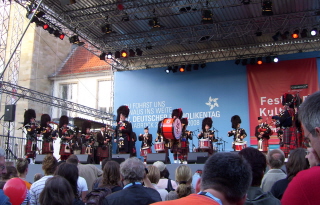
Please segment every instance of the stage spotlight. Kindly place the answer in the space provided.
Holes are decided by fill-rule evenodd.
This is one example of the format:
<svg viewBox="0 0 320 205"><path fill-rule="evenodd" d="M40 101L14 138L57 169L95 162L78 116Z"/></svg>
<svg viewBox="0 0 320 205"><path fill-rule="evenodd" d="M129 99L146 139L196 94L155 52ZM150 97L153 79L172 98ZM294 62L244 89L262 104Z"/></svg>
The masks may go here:
<svg viewBox="0 0 320 205"><path fill-rule="evenodd" d="M278 61L279 63L279 60L277 56L276 55L273 59L273 62L277 63Z"/></svg>
<svg viewBox="0 0 320 205"><path fill-rule="evenodd" d="M112 57L112 52L109 52L107 55L107 59L111 59Z"/></svg>
<svg viewBox="0 0 320 205"><path fill-rule="evenodd" d="M178 66L174 66L172 69L172 72L175 73L177 72L178 68Z"/></svg>
<svg viewBox="0 0 320 205"><path fill-rule="evenodd" d="M267 56L266 59L266 63L271 63L272 61L272 60L271 56Z"/></svg>
<svg viewBox="0 0 320 205"><path fill-rule="evenodd" d="M282 40L284 40L288 39L289 33L289 31L286 31L282 34L281 35Z"/></svg>
<svg viewBox="0 0 320 205"><path fill-rule="evenodd" d="M199 64L194 64L193 67L194 70L198 70L199 68Z"/></svg>
<svg viewBox="0 0 320 205"><path fill-rule="evenodd" d="M62 6L69 5L76 3L76 0L60 0L60 2Z"/></svg>
<svg viewBox="0 0 320 205"><path fill-rule="evenodd" d="M159 28L164 27L161 25L160 24L157 17L153 17L150 21L149 19L149 25L150 27L158 29Z"/></svg>
<svg viewBox="0 0 320 205"><path fill-rule="evenodd" d="M206 67L206 63L202 63L200 66L201 68L205 68Z"/></svg>
<svg viewBox="0 0 320 205"><path fill-rule="evenodd" d="M190 64L189 63L186 67L186 71L191 71L192 69L192 65Z"/></svg>
<svg viewBox="0 0 320 205"><path fill-rule="evenodd" d="M81 42L79 39L78 35L73 35L75 36L71 36L69 39L70 43L74 44L78 44L76 45L80 46L84 45L84 42ZM49 32L50 34L50 30L49 28Z"/></svg>
<svg viewBox="0 0 320 205"><path fill-rule="evenodd" d="M252 65L255 65L256 59L255 58L251 58L250 61L251 66Z"/></svg>
<svg viewBox="0 0 320 205"><path fill-rule="evenodd" d="M273 15L272 6L272 1L263 1L262 6L262 15L266 16L270 16Z"/></svg>
<svg viewBox="0 0 320 205"><path fill-rule="evenodd" d="M136 52L138 56L142 56L143 51L139 48L138 49L137 47Z"/></svg>
<svg viewBox="0 0 320 205"><path fill-rule="evenodd" d="M262 57L258 57L257 59L257 63L258 65L262 65L263 64Z"/></svg>
<svg viewBox="0 0 320 205"><path fill-rule="evenodd" d="M280 32L277 32L276 34L272 36L272 37L274 41L278 41L279 40Z"/></svg>
<svg viewBox="0 0 320 205"><path fill-rule="evenodd" d="M291 36L293 36L291 37L295 39L299 38L299 30L295 30Z"/></svg>
<svg viewBox="0 0 320 205"><path fill-rule="evenodd" d="M262 36L262 32L260 31L258 31L254 34L259 37L260 36Z"/></svg>
<svg viewBox="0 0 320 205"><path fill-rule="evenodd" d="M104 52L103 51L100 55L100 60L105 60L106 53Z"/></svg>
<svg viewBox="0 0 320 205"><path fill-rule="evenodd" d="M202 18L201 23L204 24L213 24L213 20L212 18L213 14L212 14L211 10L208 10L206 9L202 11Z"/></svg>
<svg viewBox="0 0 320 205"><path fill-rule="evenodd" d="M121 53L121 57L123 58L127 58L128 57L128 53L124 50L122 50Z"/></svg>
<svg viewBox="0 0 320 205"><path fill-rule="evenodd" d="M308 32L307 29L303 29L301 33L300 32L301 38L306 38L308 36Z"/></svg>
<svg viewBox="0 0 320 205"><path fill-rule="evenodd" d="M65 34L60 34L59 37L59 39L63 40L65 36Z"/></svg>
<svg viewBox="0 0 320 205"><path fill-rule="evenodd" d="M181 65L179 69L180 72L185 72L185 65Z"/></svg>
<svg viewBox="0 0 320 205"><path fill-rule="evenodd" d="M240 59L236 59L235 64L238 65L239 65L241 60Z"/></svg>
<svg viewBox="0 0 320 205"><path fill-rule="evenodd" d="M248 65L247 64L248 59L243 59L242 61L242 65L244 66Z"/></svg>
<svg viewBox="0 0 320 205"><path fill-rule="evenodd" d="M318 32L317 28L313 28L310 32L311 37L312 36L316 36L318 33Z"/></svg>
<svg viewBox="0 0 320 205"><path fill-rule="evenodd" d="M115 53L115 57L116 59L121 57L120 51L116 51Z"/></svg>
<svg viewBox="0 0 320 205"><path fill-rule="evenodd" d="M135 53L133 49L129 49L129 57L135 57Z"/></svg>
<svg viewBox="0 0 320 205"><path fill-rule="evenodd" d="M45 30L49 29L49 25L48 24L44 24L43 27L44 31Z"/></svg>
<svg viewBox="0 0 320 205"><path fill-rule="evenodd" d="M149 50L153 48L153 47L150 42L147 42L146 49L147 50Z"/></svg>
<svg viewBox="0 0 320 205"><path fill-rule="evenodd" d="M168 75L172 70L172 66L168 66L168 67L165 71Z"/></svg>
<svg viewBox="0 0 320 205"><path fill-rule="evenodd" d="M104 33L108 34L112 32L112 28L111 24L105 24L101 26L101 30L103 34Z"/></svg>
<svg viewBox="0 0 320 205"><path fill-rule="evenodd" d="M251 0L242 0L241 3L245 5L246 5L250 4Z"/></svg>

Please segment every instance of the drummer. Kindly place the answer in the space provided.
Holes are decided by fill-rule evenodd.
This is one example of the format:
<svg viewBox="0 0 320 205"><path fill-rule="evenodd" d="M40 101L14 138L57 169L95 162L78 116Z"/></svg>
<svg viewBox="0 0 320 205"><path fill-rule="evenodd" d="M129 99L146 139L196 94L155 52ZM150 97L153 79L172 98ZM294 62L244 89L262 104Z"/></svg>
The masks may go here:
<svg viewBox="0 0 320 205"><path fill-rule="evenodd" d="M212 118L208 117L206 118L204 118L202 122L202 129L201 133L198 134L198 139L200 139L199 144L199 152L208 152L209 156L213 154L213 146L212 142L214 142L216 141L214 133L214 131L210 130L212 126L213 120L212 122Z"/></svg>
<svg viewBox="0 0 320 205"><path fill-rule="evenodd" d="M180 147L180 140L178 139L172 139L171 142L172 142L171 153L173 153L174 161L174 163L179 163L179 159L180 161L182 157L179 151ZM180 108L178 109L174 109L172 112L171 118L172 117L174 119L180 119L180 121L183 115L182 109Z"/></svg>
<svg viewBox="0 0 320 205"><path fill-rule="evenodd" d="M242 147L240 150L236 150L235 142L236 143L242 143L244 144L243 148L245 148L247 143L242 140L247 136L246 131L242 128L240 128L241 123L241 119L240 116L236 115L235 115L231 117L232 126L233 130L228 132L228 137L234 136L232 147L234 150L235 151L241 151Z"/></svg>
<svg viewBox="0 0 320 205"><path fill-rule="evenodd" d="M144 128L144 134L140 134L139 137L139 141L142 141L140 153L140 155L144 157L144 161L146 164L147 155L148 153L152 153L152 134L149 133L149 131L148 126Z"/></svg>
<svg viewBox="0 0 320 205"><path fill-rule="evenodd" d="M169 149L171 148L171 140L167 139L163 137L161 129L162 125L162 120L158 122L158 125L157 136L155 140L155 149L157 153L165 153L166 155L165 160L165 164L169 164L171 163L170 160L168 150Z"/></svg>
<svg viewBox="0 0 320 205"><path fill-rule="evenodd" d="M187 164L187 159L189 151L189 141L187 140L192 140L192 132L188 131L187 128L188 124L188 120L187 118L183 118L181 119L182 127L182 135L180 139L180 148L181 160L183 164Z"/></svg>

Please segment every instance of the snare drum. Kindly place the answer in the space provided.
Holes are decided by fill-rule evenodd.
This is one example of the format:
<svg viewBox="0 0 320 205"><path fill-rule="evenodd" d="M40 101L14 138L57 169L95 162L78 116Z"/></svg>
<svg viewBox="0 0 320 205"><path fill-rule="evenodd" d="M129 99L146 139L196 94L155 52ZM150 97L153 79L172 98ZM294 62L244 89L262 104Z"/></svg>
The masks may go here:
<svg viewBox="0 0 320 205"><path fill-rule="evenodd" d="M148 149L140 149L140 156L147 157L148 152L149 153L153 153L152 152L151 148L146 148Z"/></svg>
<svg viewBox="0 0 320 205"><path fill-rule="evenodd" d="M240 151L245 148L247 147L247 142L245 141L241 142L236 142L234 143L235 149L235 151Z"/></svg>
<svg viewBox="0 0 320 205"><path fill-rule="evenodd" d="M164 138L169 139L180 139L182 132L182 125L180 119L176 118L164 118L161 125L161 131Z"/></svg>
<svg viewBox="0 0 320 205"><path fill-rule="evenodd" d="M157 142L154 144L155 150L156 151L158 152L159 151L164 151L165 150L165 146L164 142Z"/></svg>
<svg viewBox="0 0 320 205"><path fill-rule="evenodd" d="M200 139L199 142L199 148L202 149L209 149L210 147L210 140L208 139Z"/></svg>

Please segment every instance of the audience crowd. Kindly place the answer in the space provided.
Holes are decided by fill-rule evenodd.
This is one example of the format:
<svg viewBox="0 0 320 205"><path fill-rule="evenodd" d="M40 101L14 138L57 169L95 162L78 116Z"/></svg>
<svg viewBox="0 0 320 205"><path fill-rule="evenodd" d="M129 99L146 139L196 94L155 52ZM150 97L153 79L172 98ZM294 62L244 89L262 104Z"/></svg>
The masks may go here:
<svg viewBox="0 0 320 205"><path fill-rule="evenodd" d="M207 159L203 169L193 173L188 165L179 165L175 171L175 180L169 179L169 172L165 164L159 161L147 166L139 159L135 157L127 159L120 164L108 159L103 160L101 169L91 164L80 164L76 155L72 155L64 162L58 162L54 156L47 154L42 163L43 177L40 173L35 175L33 183L26 181L29 169L28 160L21 158L17 159L14 166L5 162L5 150L0 147L0 205L8 205L15 200L11 195L6 195L6 188L11 180L20 180L24 188L21 193L17 191L16 195L22 199L18 204L43 205L76 205L93 204L116 205L145 205L152 204L177 205L181 204L186 205L204 204L221 205L240 205L244 204L275 205L279 204L288 205L302 204L311 205L320 203L320 196L317 191L320 181L320 91L308 96L300 107L299 116L304 132L307 149L299 148L291 151L286 164L284 152L279 149L270 150L267 155L251 147L246 148L237 153L230 153L224 152L216 153Z"/></svg>

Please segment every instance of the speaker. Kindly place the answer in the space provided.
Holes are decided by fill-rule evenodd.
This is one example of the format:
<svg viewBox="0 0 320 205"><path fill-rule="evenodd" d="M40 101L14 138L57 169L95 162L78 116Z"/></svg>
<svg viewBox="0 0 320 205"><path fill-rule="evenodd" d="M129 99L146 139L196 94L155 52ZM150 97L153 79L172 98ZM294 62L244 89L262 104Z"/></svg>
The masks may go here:
<svg viewBox="0 0 320 205"><path fill-rule="evenodd" d="M196 162L196 164L205 164L205 163L208 158L209 157L199 156L198 155Z"/></svg>
<svg viewBox="0 0 320 205"><path fill-rule="evenodd" d="M147 164L152 164L157 161L163 161L161 162L165 163L166 155L166 153L149 153L147 154L147 158L146 160Z"/></svg>
<svg viewBox="0 0 320 205"><path fill-rule="evenodd" d="M118 162L120 164L127 159L130 158L130 154L112 154L112 160Z"/></svg>
<svg viewBox="0 0 320 205"><path fill-rule="evenodd" d="M36 155L36 157L34 163L37 164L42 164L44 157L45 159L46 154L42 154L44 155Z"/></svg>
<svg viewBox="0 0 320 205"><path fill-rule="evenodd" d="M12 105L5 105L4 121L8 121L11 122L15 121L15 117L16 105L14 104Z"/></svg>
<svg viewBox="0 0 320 205"><path fill-rule="evenodd" d="M197 162L197 158L200 157L206 157L207 159L208 155L208 152L191 152L189 153L188 154L188 164L193 164Z"/></svg>
<svg viewBox="0 0 320 205"><path fill-rule="evenodd" d="M84 164L88 164L90 159L89 156L90 155L84 154L80 154L76 155L79 161L79 163Z"/></svg>

